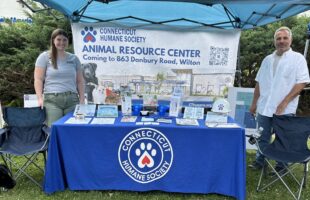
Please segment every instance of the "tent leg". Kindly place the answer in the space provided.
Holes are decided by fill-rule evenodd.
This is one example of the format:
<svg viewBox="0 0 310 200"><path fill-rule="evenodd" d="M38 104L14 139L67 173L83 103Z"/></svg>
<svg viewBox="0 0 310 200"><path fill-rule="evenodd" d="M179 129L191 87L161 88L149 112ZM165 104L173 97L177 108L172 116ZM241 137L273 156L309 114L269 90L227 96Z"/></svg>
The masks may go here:
<svg viewBox="0 0 310 200"><path fill-rule="evenodd" d="M238 83L238 87L241 87L241 80L242 76L241 71L240 54L240 40L238 46L237 61L237 68L236 73L238 80L237 85Z"/></svg>

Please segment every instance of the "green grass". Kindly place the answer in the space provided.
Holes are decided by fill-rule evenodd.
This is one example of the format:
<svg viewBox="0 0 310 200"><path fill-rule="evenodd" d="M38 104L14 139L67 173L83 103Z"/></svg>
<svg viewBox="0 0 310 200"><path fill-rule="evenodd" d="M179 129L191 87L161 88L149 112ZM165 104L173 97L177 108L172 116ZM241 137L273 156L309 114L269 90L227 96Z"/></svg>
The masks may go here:
<svg viewBox="0 0 310 200"><path fill-rule="evenodd" d="M25 177L23 176L17 180L17 185L12 190L0 192L0 200L27 200L27 199L31 200L36 199L41 200L56 199L63 200L67 199L74 200L87 200L89 199L94 200L98 199L121 200L167 200L171 199L180 200L230 200L235 198L214 194L200 195L202 194L191 194L169 193L156 191L146 192L137 192L115 191L71 191L67 190L62 192L56 192L51 195L47 195ZM246 195L248 200L282 200L293 199L284 186L280 182L275 185L270 187L268 190L261 192L256 192L256 187L259 176L259 172L247 168L246 189ZM308 188L303 190L301 200L310 200L310 191L309 187L310 182L308 180ZM255 151L247 151L247 164L252 162L255 158ZM37 178L42 180L42 174L37 170L31 168L29 173ZM298 170L302 172L302 169Z"/></svg>

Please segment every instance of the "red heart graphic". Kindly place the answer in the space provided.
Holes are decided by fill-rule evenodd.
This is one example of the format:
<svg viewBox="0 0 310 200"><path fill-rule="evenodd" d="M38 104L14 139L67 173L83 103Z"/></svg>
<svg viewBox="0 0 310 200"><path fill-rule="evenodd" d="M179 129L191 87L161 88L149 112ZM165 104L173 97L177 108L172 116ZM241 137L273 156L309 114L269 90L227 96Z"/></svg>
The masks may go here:
<svg viewBox="0 0 310 200"><path fill-rule="evenodd" d="M86 38L87 41L90 41L94 38L90 35L87 35Z"/></svg>
<svg viewBox="0 0 310 200"><path fill-rule="evenodd" d="M149 160L148 156L145 156L142 161L142 164L146 165L150 163L150 158Z"/></svg>

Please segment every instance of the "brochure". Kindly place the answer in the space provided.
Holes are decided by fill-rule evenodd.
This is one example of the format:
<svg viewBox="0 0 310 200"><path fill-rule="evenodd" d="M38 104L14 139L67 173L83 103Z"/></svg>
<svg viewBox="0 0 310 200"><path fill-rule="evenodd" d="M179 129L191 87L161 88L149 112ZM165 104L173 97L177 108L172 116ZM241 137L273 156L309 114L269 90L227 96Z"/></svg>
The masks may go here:
<svg viewBox="0 0 310 200"><path fill-rule="evenodd" d="M136 125L159 125L159 123L157 122L136 122Z"/></svg>
<svg viewBox="0 0 310 200"><path fill-rule="evenodd" d="M227 123L227 116L228 118L227 114L218 113L209 111L208 113L207 111L206 120L205 119L206 123L212 122L219 123Z"/></svg>
<svg viewBox="0 0 310 200"><path fill-rule="evenodd" d="M188 119L176 118L176 124L181 125L188 125L195 126L199 126L199 124L197 120L195 119Z"/></svg>
<svg viewBox="0 0 310 200"><path fill-rule="evenodd" d="M240 128L240 126L238 124L234 123L222 123L208 122L210 123L206 122L206 126L212 128Z"/></svg>
<svg viewBox="0 0 310 200"><path fill-rule="evenodd" d="M93 118L92 122L90 123L93 124L114 124L115 120L115 118Z"/></svg>
<svg viewBox="0 0 310 200"><path fill-rule="evenodd" d="M157 122L162 123L172 123L172 119L170 119L160 118L156 120Z"/></svg>
<svg viewBox="0 0 310 200"><path fill-rule="evenodd" d="M96 105L94 104L77 104L75 108L73 116L82 115L90 117L94 117L95 115L96 109Z"/></svg>
<svg viewBox="0 0 310 200"><path fill-rule="evenodd" d="M121 120L121 122L135 122L137 118L137 116L123 116Z"/></svg>
<svg viewBox="0 0 310 200"><path fill-rule="evenodd" d="M74 117L72 117L68 119L65 123L66 124L88 124L92 118L88 118L78 119Z"/></svg>
<svg viewBox="0 0 310 200"><path fill-rule="evenodd" d="M142 117L141 120L141 122L154 122L154 118Z"/></svg>
<svg viewBox="0 0 310 200"><path fill-rule="evenodd" d="M118 109L117 105L98 105L97 109L97 113L96 117L118 117Z"/></svg>
<svg viewBox="0 0 310 200"><path fill-rule="evenodd" d="M204 117L204 108L202 107L185 107L183 118L192 119L203 119Z"/></svg>

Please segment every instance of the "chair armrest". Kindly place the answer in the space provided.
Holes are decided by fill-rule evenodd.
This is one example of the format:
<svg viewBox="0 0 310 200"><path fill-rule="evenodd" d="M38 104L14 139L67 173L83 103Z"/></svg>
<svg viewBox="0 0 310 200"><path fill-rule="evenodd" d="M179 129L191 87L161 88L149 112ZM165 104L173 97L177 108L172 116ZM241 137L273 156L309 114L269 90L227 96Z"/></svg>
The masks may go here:
<svg viewBox="0 0 310 200"><path fill-rule="evenodd" d="M42 129L45 134L49 137L50 136L51 128L47 126L43 126Z"/></svg>
<svg viewBox="0 0 310 200"><path fill-rule="evenodd" d="M7 128L1 128L0 131L0 146L2 146L4 140L6 135L5 133L9 131L8 130Z"/></svg>
<svg viewBox="0 0 310 200"><path fill-rule="evenodd" d="M41 149L42 151L46 151L48 147L48 144L51 131L51 128L45 125L42 127L42 130L46 135L45 141Z"/></svg>
<svg viewBox="0 0 310 200"><path fill-rule="evenodd" d="M0 136L8 131L8 129L6 128L0 128Z"/></svg>

